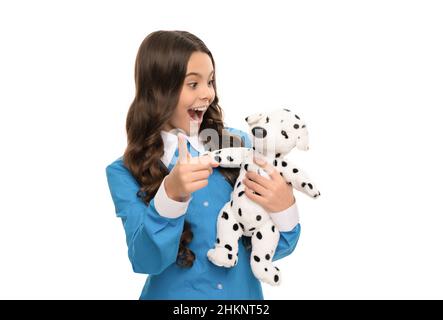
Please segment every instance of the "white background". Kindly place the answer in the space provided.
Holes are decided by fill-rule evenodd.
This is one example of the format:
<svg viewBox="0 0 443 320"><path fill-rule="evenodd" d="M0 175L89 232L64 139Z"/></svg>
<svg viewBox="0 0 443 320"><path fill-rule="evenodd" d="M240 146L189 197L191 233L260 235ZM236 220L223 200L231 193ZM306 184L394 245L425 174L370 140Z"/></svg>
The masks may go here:
<svg viewBox="0 0 443 320"><path fill-rule="evenodd" d="M271 1L220 1L216 4L208 1L109 1L2 1L0 5L0 116L1 161L0 172L1 203L0 212L0 299L137 299L146 276L133 273L127 256L123 227L115 215L105 176L105 167L124 152L125 144L125 116L134 94L133 70L136 52L145 36L155 30L187 30L199 36L211 50L215 59L220 100L228 125L246 130L243 118L251 113L281 107L290 107L307 121L311 139L309 153L293 152L292 157L318 185L323 195L317 201L297 192L303 231L298 246L292 255L276 263L283 271L283 283L278 289L264 285L265 299L443 299L443 243L442 166L443 48L443 5L438 1Z"/></svg>

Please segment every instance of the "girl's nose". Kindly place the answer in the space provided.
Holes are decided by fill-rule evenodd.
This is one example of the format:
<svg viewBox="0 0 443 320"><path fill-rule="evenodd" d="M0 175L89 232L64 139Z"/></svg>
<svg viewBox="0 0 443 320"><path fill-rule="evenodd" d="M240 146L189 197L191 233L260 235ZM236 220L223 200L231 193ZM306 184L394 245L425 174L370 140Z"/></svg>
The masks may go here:
<svg viewBox="0 0 443 320"><path fill-rule="evenodd" d="M201 100L205 101L209 101L211 100L213 95L213 91L212 88L206 87L202 90Z"/></svg>

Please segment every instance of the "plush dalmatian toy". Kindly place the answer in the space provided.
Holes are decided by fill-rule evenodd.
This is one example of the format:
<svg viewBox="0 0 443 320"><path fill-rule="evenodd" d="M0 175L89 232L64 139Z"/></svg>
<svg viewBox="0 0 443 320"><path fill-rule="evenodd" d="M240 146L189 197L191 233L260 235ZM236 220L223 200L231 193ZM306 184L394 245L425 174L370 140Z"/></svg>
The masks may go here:
<svg viewBox="0 0 443 320"><path fill-rule="evenodd" d="M284 179L296 189L316 199L320 194L313 182L296 166L284 158L294 147L300 150L308 151L308 132L305 124L298 116L286 108L269 113L258 113L245 118L253 137L253 148L225 148L214 151L208 151L204 154L209 155L223 167L240 168L240 172L229 202L222 208L219 214L217 224L217 237L215 247L207 252L208 259L217 266L232 267L237 264L238 254L238 240L243 235L251 237L252 248L250 264L256 278L271 285L279 285L281 278L279 269L271 264L279 239L279 232L265 209L244 195L245 186L241 183L247 171L256 171L259 175L269 178L268 174L253 161L254 156L258 156L274 166L280 173Z"/></svg>

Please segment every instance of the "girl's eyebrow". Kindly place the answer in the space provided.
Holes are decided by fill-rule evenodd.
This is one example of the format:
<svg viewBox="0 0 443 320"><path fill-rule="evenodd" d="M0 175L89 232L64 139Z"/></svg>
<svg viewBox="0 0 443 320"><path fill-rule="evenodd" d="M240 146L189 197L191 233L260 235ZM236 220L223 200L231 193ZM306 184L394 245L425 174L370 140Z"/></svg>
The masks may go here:
<svg viewBox="0 0 443 320"><path fill-rule="evenodd" d="M187 74L186 77L193 75L195 75L199 77L203 77L202 76L200 73L195 72L191 72ZM212 70L212 72L208 75L211 76L214 72L214 70Z"/></svg>

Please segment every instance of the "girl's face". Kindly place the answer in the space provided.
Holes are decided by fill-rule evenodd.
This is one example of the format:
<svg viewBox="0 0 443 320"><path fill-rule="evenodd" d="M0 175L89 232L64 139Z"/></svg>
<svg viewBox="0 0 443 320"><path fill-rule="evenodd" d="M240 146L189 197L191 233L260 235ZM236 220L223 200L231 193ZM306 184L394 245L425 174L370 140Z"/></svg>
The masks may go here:
<svg viewBox="0 0 443 320"><path fill-rule="evenodd" d="M186 75L180 95L178 104L172 116L169 120L164 129L165 131L169 131L173 129L180 129L186 132L187 136L198 133L198 129L202 121L204 113L215 98L215 91L213 85L213 75L214 71L211 59L206 53L200 52L193 52L188 62Z"/></svg>

